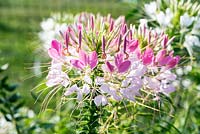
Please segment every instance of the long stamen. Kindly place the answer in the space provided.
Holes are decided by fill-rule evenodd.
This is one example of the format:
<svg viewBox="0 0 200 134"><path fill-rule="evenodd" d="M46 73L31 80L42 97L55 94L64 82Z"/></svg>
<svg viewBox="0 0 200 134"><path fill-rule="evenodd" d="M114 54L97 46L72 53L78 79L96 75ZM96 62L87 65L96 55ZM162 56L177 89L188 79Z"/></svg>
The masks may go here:
<svg viewBox="0 0 200 134"><path fill-rule="evenodd" d="M148 44L152 43L151 42L151 31L149 31L148 36Z"/></svg>
<svg viewBox="0 0 200 134"><path fill-rule="evenodd" d="M113 29L114 25L114 21L112 20L111 19L109 31L111 32Z"/></svg>
<svg viewBox="0 0 200 134"><path fill-rule="evenodd" d="M132 40L132 36L133 34L131 29L129 32L129 39Z"/></svg>
<svg viewBox="0 0 200 134"><path fill-rule="evenodd" d="M102 58L105 59L106 59L105 46L106 45L105 42L105 37L103 35L102 40Z"/></svg>
<svg viewBox="0 0 200 134"><path fill-rule="evenodd" d="M121 40L122 37L121 36L121 33L118 38L118 45L117 52L121 51L120 50Z"/></svg>
<svg viewBox="0 0 200 134"><path fill-rule="evenodd" d="M65 42L66 48L64 50L64 54L66 55L70 55L69 50L68 46L69 48L69 38L70 40L68 33L66 33L65 38Z"/></svg>
<svg viewBox="0 0 200 134"><path fill-rule="evenodd" d="M91 24L90 25L93 31L94 29L94 17L92 15L90 18L90 22Z"/></svg>
<svg viewBox="0 0 200 134"><path fill-rule="evenodd" d="M128 59L129 56L127 52L126 51L127 43L127 39L126 38L128 37L125 37L124 40L124 50L123 51L126 56L125 59Z"/></svg>
<svg viewBox="0 0 200 134"><path fill-rule="evenodd" d="M77 51L79 52L80 48L81 50L82 37L82 33L80 29L79 34L79 45Z"/></svg>

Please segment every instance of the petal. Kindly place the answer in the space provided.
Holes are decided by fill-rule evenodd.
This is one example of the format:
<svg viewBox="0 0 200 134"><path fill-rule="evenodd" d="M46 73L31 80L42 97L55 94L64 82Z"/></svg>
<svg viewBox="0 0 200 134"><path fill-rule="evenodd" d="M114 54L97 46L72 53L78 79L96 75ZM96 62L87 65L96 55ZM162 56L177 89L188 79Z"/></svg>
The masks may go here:
<svg viewBox="0 0 200 134"><path fill-rule="evenodd" d="M134 40L132 41L131 41L128 47L128 49L130 52L134 52L138 46L139 44L138 40Z"/></svg>
<svg viewBox="0 0 200 134"><path fill-rule="evenodd" d="M86 53L82 50L79 50L79 58L81 62L82 62L84 66L86 66L88 62L88 57Z"/></svg>
<svg viewBox="0 0 200 134"><path fill-rule="evenodd" d="M124 62L119 65L118 70L119 73L123 73L127 71L129 68L131 64L131 62L127 60L127 61Z"/></svg>
<svg viewBox="0 0 200 134"><path fill-rule="evenodd" d="M56 40L52 40L51 44L51 48L52 48L56 49L59 55L61 56L62 52L62 45Z"/></svg>
<svg viewBox="0 0 200 134"><path fill-rule="evenodd" d="M105 81L103 77L101 77L97 76L95 80L95 84L98 85L102 85Z"/></svg>
<svg viewBox="0 0 200 134"><path fill-rule="evenodd" d="M108 84L103 84L102 86L101 84L100 90L104 92L105 93L110 93L111 91Z"/></svg>
<svg viewBox="0 0 200 134"><path fill-rule="evenodd" d="M77 94L77 100L80 101L83 99L83 93L80 91L78 91Z"/></svg>
<svg viewBox="0 0 200 134"><path fill-rule="evenodd" d="M160 60L159 65L161 65L162 66L167 64L172 58L171 56L167 56L161 59L163 60Z"/></svg>
<svg viewBox="0 0 200 134"><path fill-rule="evenodd" d="M167 94L169 94L175 91L177 89L171 84L167 85L166 86L166 87L161 88L161 91Z"/></svg>
<svg viewBox="0 0 200 134"><path fill-rule="evenodd" d="M92 84L92 78L91 80L90 76L86 75L84 77L84 81L88 84Z"/></svg>
<svg viewBox="0 0 200 134"><path fill-rule="evenodd" d="M84 67L84 65L81 61L72 59L71 61L70 59L70 62L74 67L82 70Z"/></svg>
<svg viewBox="0 0 200 134"><path fill-rule="evenodd" d="M87 95L88 94L90 93L90 88L88 84L84 84L82 90L83 93Z"/></svg>
<svg viewBox="0 0 200 134"><path fill-rule="evenodd" d="M102 95L99 95L94 98L94 102L96 106L101 106L99 105L105 106L108 102L107 103L107 98L106 97Z"/></svg>
<svg viewBox="0 0 200 134"><path fill-rule="evenodd" d="M167 51L165 50L167 49L162 49L164 50L161 50L157 53L156 58L156 62L161 62L165 57Z"/></svg>
<svg viewBox="0 0 200 134"><path fill-rule="evenodd" d="M56 60L60 58L60 57L56 49L52 48L49 48L48 50L48 54L51 58Z"/></svg>
<svg viewBox="0 0 200 134"><path fill-rule="evenodd" d="M177 56L173 58L167 63L167 68L168 68L171 69L169 68L174 68L178 63L180 59L180 58L181 57Z"/></svg>
<svg viewBox="0 0 200 134"><path fill-rule="evenodd" d="M111 63L107 61L106 64L106 66L109 72L113 72L114 70L114 66L111 64L109 64Z"/></svg>
<svg viewBox="0 0 200 134"><path fill-rule="evenodd" d="M66 91L64 94L66 96L73 94L74 92L79 90L79 89L75 83L74 85L67 90Z"/></svg>
<svg viewBox="0 0 200 134"><path fill-rule="evenodd" d="M153 50L151 48L147 48L144 52L142 59L144 65L148 65L152 63L154 56Z"/></svg>
<svg viewBox="0 0 200 134"><path fill-rule="evenodd" d="M115 65L118 67L123 61L123 55L124 54L120 53L116 55L118 56L115 57Z"/></svg>
<svg viewBox="0 0 200 134"><path fill-rule="evenodd" d="M90 66L90 67L92 70L97 66L98 62L98 57L96 51L94 51L89 55L89 59L88 63Z"/></svg>

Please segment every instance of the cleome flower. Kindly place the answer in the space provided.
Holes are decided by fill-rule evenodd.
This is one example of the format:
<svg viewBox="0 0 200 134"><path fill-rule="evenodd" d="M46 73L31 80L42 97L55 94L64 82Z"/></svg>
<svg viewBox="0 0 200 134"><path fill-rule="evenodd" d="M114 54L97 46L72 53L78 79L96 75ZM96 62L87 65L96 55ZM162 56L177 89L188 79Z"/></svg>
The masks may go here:
<svg viewBox="0 0 200 134"><path fill-rule="evenodd" d="M49 56L52 60L47 79L46 85L49 87L63 87L64 91L63 96L68 97L74 94L76 95L79 102L83 101L87 99L93 100L96 106L104 106L113 101L120 101L124 100L131 101L137 101L137 98L148 92L153 95L151 99L158 98L159 94L162 93L167 95L175 90L172 81L176 80L176 75L172 73L172 69L176 67L179 62L180 58L179 56L174 56L173 51L168 51L167 47L171 43L173 39L169 39L167 35L156 33L155 31L147 29L145 26L141 26L137 29L132 25L128 26L125 21L124 17L122 16L114 20L110 15L107 16L95 15L87 13L81 13L76 21L72 24L68 26L62 35L64 35L62 40L58 41L54 39L48 51Z"/></svg>

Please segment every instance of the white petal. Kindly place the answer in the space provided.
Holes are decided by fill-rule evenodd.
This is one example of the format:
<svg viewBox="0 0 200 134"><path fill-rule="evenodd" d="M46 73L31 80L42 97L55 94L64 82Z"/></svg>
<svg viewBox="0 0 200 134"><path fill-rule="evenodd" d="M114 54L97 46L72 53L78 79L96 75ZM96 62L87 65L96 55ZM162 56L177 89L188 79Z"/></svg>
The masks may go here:
<svg viewBox="0 0 200 134"><path fill-rule="evenodd" d="M98 85L102 85L105 81L103 77L101 77L97 76L95 80L95 84Z"/></svg>
<svg viewBox="0 0 200 134"><path fill-rule="evenodd" d="M80 90L77 86L76 84L74 85L67 90L64 94L66 96L70 95L76 91L79 91Z"/></svg>
<svg viewBox="0 0 200 134"><path fill-rule="evenodd" d="M78 91L77 94L77 100L80 101L81 101L83 97L83 93L80 91Z"/></svg>
<svg viewBox="0 0 200 134"><path fill-rule="evenodd" d="M92 84L92 79L87 75L84 76L84 81L88 84Z"/></svg>
<svg viewBox="0 0 200 134"><path fill-rule="evenodd" d="M110 89L108 84L103 84L102 86L101 84L100 90L106 93L110 93Z"/></svg>
<svg viewBox="0 0 200 134"><path fill-rule="evenodd" d="M105 106L108 102L107 103L107 98L106 97L102 95L99 95L94 98L94 102L96 106L101 106L99 105Z"/></svg>
<svg viewBox="0 0 200 134"><path fill-rule="evenodd" d="M88 94L90 93L90 88L88 84L84 84L82 90L83 93L87 95Z"/></svg>

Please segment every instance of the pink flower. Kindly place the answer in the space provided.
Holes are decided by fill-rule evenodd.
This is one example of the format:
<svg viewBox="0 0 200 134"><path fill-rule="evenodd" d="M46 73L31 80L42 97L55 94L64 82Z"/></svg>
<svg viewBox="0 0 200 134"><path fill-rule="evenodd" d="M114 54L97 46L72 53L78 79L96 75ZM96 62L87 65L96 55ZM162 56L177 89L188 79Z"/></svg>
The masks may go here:
<svg viewBox="0 0 200 134"><path fill-rule="evenodd" d="M132 63L128 60L124 60L123 56L124 58L124 56L121 52L119 55L118 53L116 57L115 58L115 65L117 69L118 73L122 73L126 72L129 68L131 64ZM109 62L107 60L106 64L107 70L112 73L113 72L114 72L115 67Z"/></svg>
<svg viewBox="0 0 200 134"><path fill-rule="evenodd" d="M71 64L76 68L83 70L88 64L92 70L97 66L98 62L98 59L97 54L94 50L92 53L88 55L82 50L79 50L79 60L75 60L75 59L70 60Z"/></svg>
<svg viewBox="0 0 200 134"><path fill-rule="evenodd" d="M62 47L61 43L60 43L56 40L52 40L51 47L50 49L49 47L48 53L51 58L55 60L57 60L61 58L62 56Z"/></svg>

